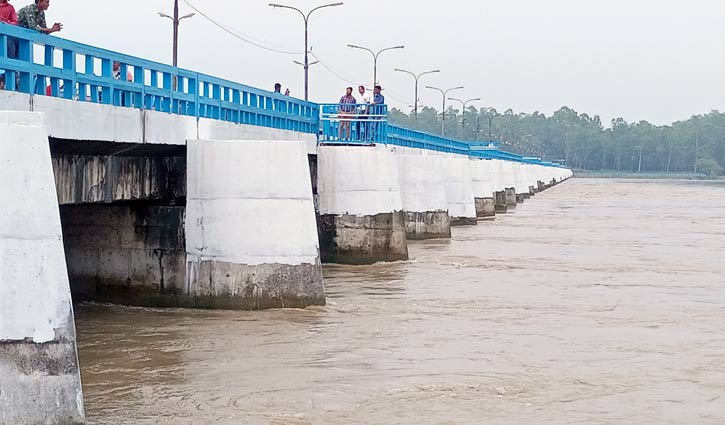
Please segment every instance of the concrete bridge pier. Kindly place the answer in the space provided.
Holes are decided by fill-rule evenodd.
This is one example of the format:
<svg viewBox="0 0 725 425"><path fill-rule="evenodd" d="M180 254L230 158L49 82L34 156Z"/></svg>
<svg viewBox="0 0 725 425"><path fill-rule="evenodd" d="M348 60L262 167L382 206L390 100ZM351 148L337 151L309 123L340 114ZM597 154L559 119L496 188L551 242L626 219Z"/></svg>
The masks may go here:
<svg viewBox="0 0 725 425"><path fill-rule="evenodd" d="M490 219L495 217L496 213L494 191L491 183L491 174L492 160L487 160L473 159L470 163L474 196L477 218L480 220Z"/></svg>
<svg viewBox="0 0 725 425"><path fill-rule="evenodd" d="M23 112L0 112L0 194L4 201L0 203L0 309L0 424L27 425L34 424L84 424L84 409L76 345L76 337L68 276L63 245L60 216L53 175L47 131L42 114Z"/></svg>
<svg viewBox="0 0 725 425"><path fill-rule="evenodd" d="M502 174L502 178L504 189L506 204L508 210L515 209L518 203L518 200L515 185L516 187L516 178L514 172L514 163L507 161L501 161Z"/></svg>
<svg viewBox="0 0 725 425"><path fill-rule="evenodd" d="M446 195L443 163L440 156L415 155L398 155L397 160L399 171L402 206L405 217L407 240L443 239L451 237L450 220Z"/></svg>
<svg viewBox="0 0 725 425"><path fill-rule="evenodd" d="M188 186L186 220L186 286L183 291L192 298L195 307L243 309L296 308L325 304L325 297L307 152L304 143L293 141L258 141L244 140L202 141L188 141Z"/></svg>
<svg viewBox="0 0 725 425"><path fill-rule="evenodd" d="M491 187L494 192L494 208L496 214L504 214L508 212L508 208L506 202L505 185L503 182L503 162L500 160L491 160L490 171Z"/></svg>
<svg viewBox="0 0 725 425"><path fill-rule="evenodd" d="M470 165L470 160L466 157L444 157L443 161L446 180L446 189L448 208L452 226L477 225L477 217Z"/></svg>
<svg viewBox="0 0 725 425"><path fill-rule="evenodd" d="M522 203L526 200L530 198L529 186L527 182L525 170L525 165L521 163L513 163L514 182L514 186L517 200L517 203Z"/></svg>
<svg viewBox="0 0 725 425"><path fill-rule="evenodd" d="M318 186L320 216L319 229L322 261L328 263L355 264L370 264L380 261L399 261L408 259L405 216L402 205L398 167L394 153L381 146L319 146L318 151Z"/></svg>

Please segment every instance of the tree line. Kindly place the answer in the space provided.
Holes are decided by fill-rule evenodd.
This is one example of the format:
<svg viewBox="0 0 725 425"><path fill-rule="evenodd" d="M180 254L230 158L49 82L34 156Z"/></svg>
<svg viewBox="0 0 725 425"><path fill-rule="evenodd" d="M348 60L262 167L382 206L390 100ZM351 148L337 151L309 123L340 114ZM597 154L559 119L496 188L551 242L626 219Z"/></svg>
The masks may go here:
<svg viewBox="0 0 725 425"><path fill-rule="evenodd" d="M479 141L496 140L502 143L501 149L528 156L535 156L550 161L556 161L580 170L607 170L620 172L687 173L703 174L712 177L722 175L725 169L725 114L715 111L665 126L657 126L646 121L628 122L621 118L614 119L606 128L599 117L577 112L571 108L563 107L550 116L536 112L531 114L517 113L510 109L502 113L492 108L468 108L465 113L452 107L448 109L443 124L442 115L434 108L424 107L419 109L417 117L395 108L390 111L389 117L390 123L464 141Z"/></svg>

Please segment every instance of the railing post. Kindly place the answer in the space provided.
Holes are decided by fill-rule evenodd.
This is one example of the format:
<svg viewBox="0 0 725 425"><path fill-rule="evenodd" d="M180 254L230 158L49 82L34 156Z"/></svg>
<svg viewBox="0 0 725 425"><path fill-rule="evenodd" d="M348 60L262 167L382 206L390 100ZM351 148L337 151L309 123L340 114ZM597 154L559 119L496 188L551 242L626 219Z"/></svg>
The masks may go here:
<svg viewBox="0 0 725 425"><path fill-rule="evenodd" d="M67 78L63 80L66 88L64 91L64 98L70 100L74 99L76 91L76 56L74 51L67 49L63 49L63 69L67 71L71 74L71 78Z"/></svg>

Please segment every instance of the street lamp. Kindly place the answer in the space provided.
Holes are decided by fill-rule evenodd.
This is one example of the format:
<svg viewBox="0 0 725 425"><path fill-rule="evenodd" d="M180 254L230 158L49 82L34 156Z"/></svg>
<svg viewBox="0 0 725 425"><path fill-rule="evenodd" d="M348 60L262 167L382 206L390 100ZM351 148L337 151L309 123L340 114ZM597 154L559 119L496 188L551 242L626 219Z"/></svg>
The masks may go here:
<svg viewBox="0 0 725 425"><path fill-rule="evenodd" d="M268 5L274 8L280 8L293 10L301 14L304 20L305 32L305 42L304 65L303 63L304 71L304 83L305 101L309 100L309 67L310 65L308 56L309 52L308 43L308 26L310 15L316 11L323 8L340 6L344 4L343 2L338 2L336 3L325 4L314 8L306 14L298 8L281 4L271 3Z"/></svg>
<svg viewBox="0 0 725 425"><path fill-rule="evenodd" d="M405 70L396 68L395 71L405 73L411 75L415 80L415 105L414 109L415 123L415 127L417 130L418 118L418 84L419 80L422 76L435 73L439 73L441 70L435 70L423 72L419 74L416 74L410 71Z"/></svg>
<svg viewBox="0 0 725 425"><path fill-rule="evenodd" d="M499 115L496 109L494 108L487 108L486 111L486 115L488 119L489 123L488 134L488 138L489 142L492 142L492 123L493 119Z"/></svg>
<svg viewBox="0 0 725 425"><path fill-rule="evenodd" d="M455 87L444 90L436 87L430 86L426 86L426 88L438 91L442 94L443 99L442 120L442 126L441 135L445 137L445 123L446 107L446 103L447 95L450 91L463 89L463 86Z"/></svg>
<svg viewBox="0 0 725 425"><path fill-rule="evenodd" d="M373 87L378 84L377 77L377 64L378 58L380 54L386 51L400 49L404 49L404 45L390 47L379 50L377 53L370 49L365 47L354 45L348 44L348 48L349 47L353 49L358 49L363 50L369 52L373 56L374 60L374 80Z"/></svg>
<svg viewBox="0 0 725 425"><path fill-rule="evenodd" d="M161 17L170 19L173 23L173 51L172 58L174 67L177 67L178 61L178 31L180 22L184 19L193 17L196 13L192 13L179 17L179 9L178 0L174 0L174 4L173 17L168 15L161 12L157 13Z"/></svg>
<svg viewBox="0 0 725 425"><path fill-rule="evenodd" d="M460 102L462 105L462 126L461 135L462 139L465 138L465 114L468 103L481 100L481 98L474 98L465 100L465 101L460 99L454 98L449 98L449 100L454 101Z"/></svg>

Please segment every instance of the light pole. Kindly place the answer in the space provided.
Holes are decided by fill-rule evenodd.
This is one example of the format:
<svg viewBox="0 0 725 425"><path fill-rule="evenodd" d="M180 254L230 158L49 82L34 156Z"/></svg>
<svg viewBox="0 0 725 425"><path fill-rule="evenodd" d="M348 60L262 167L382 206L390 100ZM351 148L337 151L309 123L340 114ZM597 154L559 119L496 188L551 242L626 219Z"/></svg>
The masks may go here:
<svg viewBox="0 0 725 425"><path fill-rule="evenodd" d="M494 108L488 108L486 111L486 115L488 119L489 123L488 130L488 138L489 142L492 142L492 122L494 118L498 116L498 111Z"/></svg>
<svg viewBox="0 0 725 425"><path fill-rule="evenodd" d="M454 98L449 98L449 100L454 101L460 102L462 105L462 126L461 135L462 139L465 138L465 118L466 108L468 104L468 103L481 100L481 98L474 98L465 100L465 101L460 99Z"/></svg>
<svg viewBox="0 0 725 425"><path fill-rule="evenodd" d="M441 70L435 70L423 72L419 74L416 74L410 71L405 70L396 68L395 71L405 73L411 75L415 80L415 104L414 109L415 123L415 127L417 130L418 120L418 86L419 80L422 76L435 73L439 73Z"/></svg>
<svg viewBox="0 0 725 425"><path fill-rule="evenodd" d="M377 63L379 55L384 52L387 51L399 49L404 49L404 46L402 45L390 47L379 50L377 53L370 49L365 47L354 45L348 44L348 48L349 47L353 49L358 49L363 50L369 52L373 56L374 60L374 80L373 87L378 84L377 77Z"/></svg>
<svg viewBox="0 0 725 425"><path fill-rule="evenodd" d="M276 8L280 8L293 10L299 13L303 17L305 29L304 36L305 40L304 65L303 63L304 71L304 84L305 100L309 101L309 70L310 62L309 64L308 30L308 26L310 15L316 11L323 8L340 6L344 4L343 2L325 4L314 8L306 14L301 10L295 7L274 3L270 3L269 6Z"/></svg>
<svg viewBox="0 0 725 425"><path fill-rule="evenodd" d="M426 88L438 91L442 94L443 99L442 120L442 126L441 135L445 137L445 124L446 106L446 102L447 96L450 91L463 89L463 86L455 87L444 90L436 87L430 86L426 86Z"/></svg>
<svg viewBox="0 0 725 425"><path fill-rule="evenodd" d="M180 21L184 19L193 17L196 13L192 13L179 17L179 4L178 0L174 0L174 4L173 17L168 15L161 12L158 13L160 17L165 18L172 20L173 24L173 49L172 58L174 67L177 67L178 63L178 33Z"/></svg>

